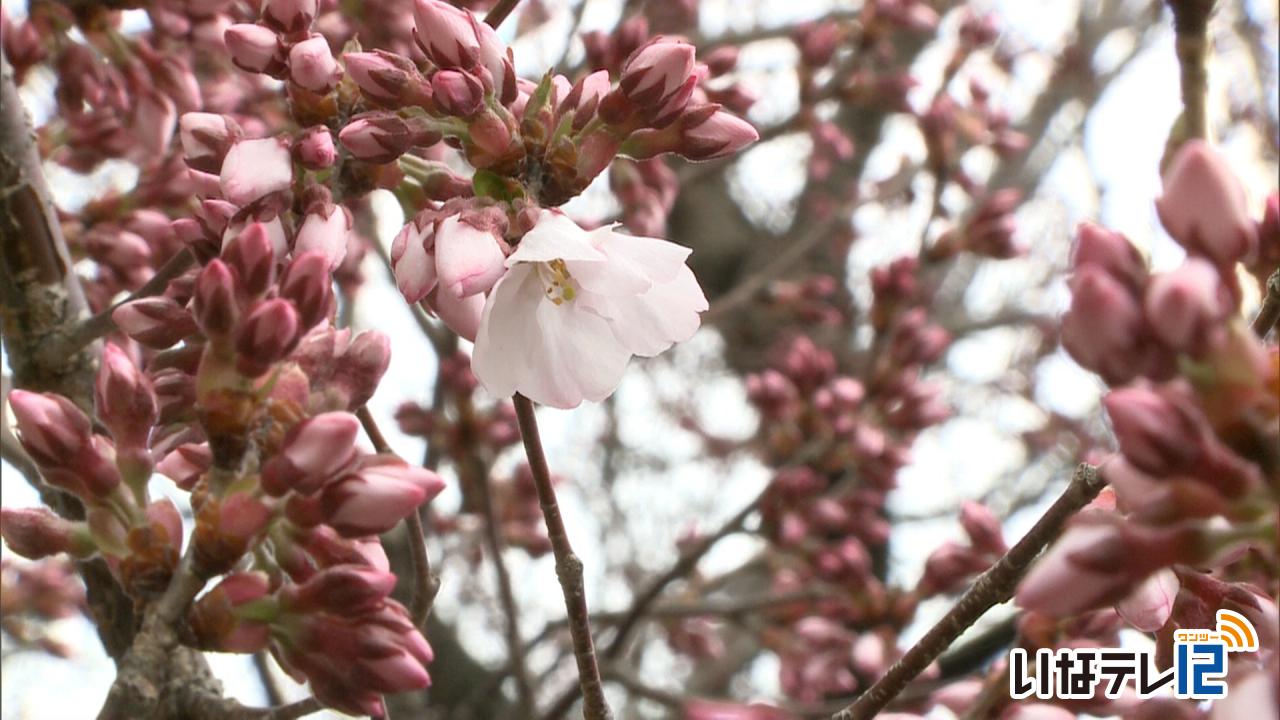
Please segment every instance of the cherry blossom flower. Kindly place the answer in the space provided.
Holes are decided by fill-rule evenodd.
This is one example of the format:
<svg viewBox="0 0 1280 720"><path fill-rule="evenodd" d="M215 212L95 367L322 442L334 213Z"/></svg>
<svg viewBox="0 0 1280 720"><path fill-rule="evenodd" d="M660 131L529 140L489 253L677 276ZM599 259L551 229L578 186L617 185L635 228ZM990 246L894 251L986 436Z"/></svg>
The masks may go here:
<svg viewBox="0 0 1280 720"><path fill-rule="evenodd" d="M691 250L663 240L625 235L609 227L586 232L560 212L545 210L506 261L508 271L495 285L483 309L473 357L473 371L487 390L499 397L517 392L545 405L572 409L584 400L601 401L615 390L632 355L653 356L692 336L700 324L699 314L709 306L686 260Z"/></svg>

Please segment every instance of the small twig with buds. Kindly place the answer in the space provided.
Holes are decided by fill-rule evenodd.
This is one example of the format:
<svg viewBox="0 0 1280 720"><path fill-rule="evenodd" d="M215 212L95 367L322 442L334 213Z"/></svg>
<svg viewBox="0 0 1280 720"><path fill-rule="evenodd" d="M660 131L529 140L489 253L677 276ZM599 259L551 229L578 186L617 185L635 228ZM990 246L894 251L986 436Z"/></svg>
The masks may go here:
<svg viewBox="0 0 1280 720"><path fill-rule="evenodd" d="M876 715L967 629L991 608L1008 600L1038 555L1057 538L1067 521L1097 495L1105 484L1096 467L1081 464L1076 470L1068 487L1022 539L980 577L941 620L937 623L891 667L887 673L850 705L832 716L832 720L865 720Z"/></svg>
<svg viewBox="0 0 1280 720"><path fill-rule="evenodd" d="M522 438L534 480L556 562L556 569L565 600L575 658L578 666L580 685L584 699L584 714L587 720L605 720L613 717L604 695L602 681L591 634L582 573L582 563L572 549L558 504L544 450L541 443L533 404L527 397L517 394L513 399Z"/></svg>
<svg viewBox="0 0 1280 720"><path fill-rule="evenodd" d="M60 349L59 352L75 352L108 333L115 326L111 314L120 306L132 301L157 295L163 292L171 281L187 270L194 262L195 258L189 249L185 248L176 254L143 285L124 299L112 305L81 323L67 340L66 347Z"/></svg>
<svg viewBox="0 0 1280 720"><path fill-rule="evenodd" d="M1208 22L1216 0L1166 0L1174 15L1174 26L1176 34L1176 52L1181 70L1181 91L1184 108L1183 119L1187 138L1207 139L1208 127L1206 102L1207 84L1206 58L1208 46Z"/></svg>
<svg viewBox="0 0 1280 720"><path fill-rule="evenodd" d="M425 624L440 586L440 580L432 571L425 545L425 533L420 512L412 512L405 518L406 530L409 536L409 545L413 577L413 591L410 604L410 616L416 627L422 628ZM377 453L398 456L390 447L366 405L355 412Z"/></svg>
<svg viewBox="0 0 1280 720"><path fill-rule="evenodd" d="M1263 298L1262 303L1250 327L1259 338L1265 338L1280 320L1280 267L1270 275L1266 285L1266 292Z"/></svg>

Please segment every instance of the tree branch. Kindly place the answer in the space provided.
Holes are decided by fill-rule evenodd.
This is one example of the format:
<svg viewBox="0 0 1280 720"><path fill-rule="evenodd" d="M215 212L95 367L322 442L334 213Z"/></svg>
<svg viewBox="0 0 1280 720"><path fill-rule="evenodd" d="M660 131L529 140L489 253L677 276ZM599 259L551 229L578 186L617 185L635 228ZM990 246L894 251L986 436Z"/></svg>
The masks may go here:
<svg viewBox="0 0 1280 720"><path fill-rule="evenodd" d="M1280 319L1280 267L1271 274L1266 284L1266 291L1259 310L1252 323L1251 328L1259 338L1265 338Z"/></svg>
<svg viewBox="0 0 1280 720"><path fill-rule="evenodd" d="M410 615L416 627L420 628L424 627L440 585L439 578L432 572L429 558L425 546L425 534L420 513L416 511L409 514L405 520L413 572L413 589L410 606ZM366 405L357 410L356 414L377 453L398 456L390 447Z"/></svg>
<svg viewBox="0 0 1280 720"><path fill-rule="evenodd" d="M580 685L584 699L584 715L587 720L605 720L613 717L603 693L603 685L591 634L582 574L583 570L581 561L573 552L558 504L538 430L533 403L527 398L517 393L513 399L521 435L534 480L556 562L556 570L565 601L575 658L577 662Z"/></svg>
<svg viewBox="0 0 1280 720"><path fill-rule="evenodd" d="M1184 108L1183 119L1187 138L1208 138L1208 123L1206 102L1207 86L1206 58L1208 49L1208 22L1216 0L1166 0L1173 12L1176 37L1176 53L1181 69L1180 79L1182 100Z"/></svg>
<svg viewBox="0 0 1280 720"><path fill-rule="evenodd" d="M875 716L967 629L992 607L1008 600L1016 589L1017 585L1039 554L1057 538L1067 521L1094 498L1105 484L1095 467L1083 464L1078 466L1068 487L1022 539L980 577L941 620L937 623L882 677L853 703L832 716L832 720L866 720Z"/></svg>

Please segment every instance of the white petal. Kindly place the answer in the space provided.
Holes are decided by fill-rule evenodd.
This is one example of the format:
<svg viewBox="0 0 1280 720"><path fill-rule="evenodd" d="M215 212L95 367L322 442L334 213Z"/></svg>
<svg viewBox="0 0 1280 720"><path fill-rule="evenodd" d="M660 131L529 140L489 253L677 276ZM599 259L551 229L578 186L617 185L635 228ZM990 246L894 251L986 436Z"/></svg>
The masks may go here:
<svg viewBox="0 0 1280 720"><path fill-rule="evenodd" d="M576 407L584 400L599 401L607 397L615 390L625 371L630 354L615 338L606 320L572 303L557 306L549 302L540 302L537 311L537 347L522 360L527 365L518 391L540 404L566 409Z"/></svg>
<svg viewBox="0 0 1280 720"><path fill-rule="evenodd" d="M535 314L538 306L543 300L543 287L535 269L529 266L511 268L494 286L484 306L472 356L472 369L477 378L490 394L499 398L509 397L516 391L520 381L524 361L527 357L533 344L531 336L535 329Z"/></svg>
<svg viewBox="0 0 1280 720"><path fill-rule="evenodd" d="M594 261L599 262L606 260L606 256L592 245L590 235L562 213L543 209L535 226L523 236L514 253L506 259L507 268L521 262L548 262L554 260Z"/></svg>
<svg viewBox="0 0 1280 720"><path fill-rule="evenodd" d="M600 312L610 319L610 324L616 337L629 351L637 355L650 357L665 351L674 343L690 339L700 326L699 313L708 309L708 303L691 270L684 266L673 281L655 286L643 295L633 298L608 298L604 308L592 303L593 307L600 307Z"/></svg>
<svg viewBox="0 0 1280 720"><path fill-rule="evenodd" d="M615 232L610 228L602 228L592 233L596 246L608 256L611 263L621 263L634 268L655 284L675 279L691 253L691 249L662 239L636 236Z"/></svg>
<svg viewBox="0 0 1280 720"><path fill-rule="evenodd" d="M331 270L340 265L346 254L348 235L351 228L350 219L345 208L335 205L333 212L326 218L317 213L307 214L295 238L295 253L299 254L312 250L320 250L329 258Z"/></svg>

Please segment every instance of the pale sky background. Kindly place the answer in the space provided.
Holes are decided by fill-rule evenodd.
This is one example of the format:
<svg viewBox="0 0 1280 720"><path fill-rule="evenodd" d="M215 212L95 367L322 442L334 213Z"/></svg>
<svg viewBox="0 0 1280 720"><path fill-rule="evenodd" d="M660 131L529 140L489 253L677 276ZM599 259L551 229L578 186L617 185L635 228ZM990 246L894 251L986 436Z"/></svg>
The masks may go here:
<svg viewBox="0 0 1280 720"><path fill-rule="evenodd" d="M669 470L631 470L617 480L623 507L641 507L645 515L631 527L632 541L653 550L637 559L654 571L666 566L675 538L691 527L711 528L738 510L768 481L769 473L752 460L726 466L697 458L698 442L656 412L657 399L690 397L709 430L729 437L748 438L756 427L741 384L716 361L721 339L706 329L687 344L628 377L617 394L621 436L627 444L671 459ZM1177 265L1182 253L1159 229L1152 204L1159 190L1157 167L1168 129L1180 109L1172 33L1166 27L1101 97L1085 129L1084 148L1065 151L1050 168L1039 198L1023 212L1020 240L1037 248L1036 256L1065 262L1071 228L1090 218L1125 233L1149 254L1157 271ZM1025 460L1021 445L1008 439L1011 431L1039 424L1043 413L1028 403L1005 402L983 413L974 412L923 433L890 501L893 512L921 516L982 495ZM61 621L56 632L78 650L70 661L30 653L5 662L0 719L72 720L94 716L114 676L113 668L84 619ZM371 256L356 316L358 326L380 328L394 339L392 364L371 406L395 449L406 457L421 457L421 441L400 435L391 414L405 398L428 402L436 363L399 296ZM761 209L781 214L763 221L786 224L786 204L802 182L807 139L791 136L746 153L735 172L735 182ZM542 410L539 415L553 470L575 483L591 483L598 457L589 450L603 425L603 411L589 404L573 411ZM586 565L588 596L593 609L618 609L627 603L631 591L603 577L604 559L615 550L597 543L603 529L598 513L575 492L563 491L560 497L574 545ZM795 51L785 40L758 44L743 54L740 67L746 79L764 98L751 114L762 125L791 114L796 79L784 69ZM996 9L1017 43L1052 52L1071 29L1076 4L1001 0L970 3L976 9ZM904 222L917 228L926 212L922 206L888 216L876 208L864 208L855 217L863 236L850 258L856 292L865 297L865 270L907 252L898 242ZM529 563L521 551L509 551L507 560L518 595L526 637L563 613L550 556ZM818 15L834 3L806 0L763 3L754 14L732 0L702 0L703 35L795 22ZM463 640L482 659L498 661L506 654L488 607L465 603L460 562L447 567L437 612L458 622ZM1038 367L1037 401L1073 417L1095 413L1100 384L1061 353ZM1000 330L955 344L947 358L949 371L969 382L990 382L1024 341L1016 332ZM949 519L904 524L893 539L893 577L913 582L929 552L945 539L962 539L956 521ZM543 28L514 46L519 71L529 76L559 58L570 21L565 9ZM1024 260L984 266L965 298L973 308L994 310L1028 270ZM889 139L872 158L870 173L889 174L903 155L921 158L924 151L909 117L891 121ZM1246 181L1255 210L1276 182L1255 160L1257 150L1246 138L1226 137L1225 152ZM247 656L210 655L230 695L254 705L266 702ZM1007 103L1016 118L1050 66L1024 62L1008 87L994 86L993 104ZM729 569L759 545L741 534L724 540L703 563L708 570ZM34 506L39 500L18 474L6 466L2 486L4 506ZM751 668L750 678L764 700L777 692L777 661L766 654ZM611 27L620 12L617 0L591 0L582 29ZM912 100L919 106L945 58L945 47L921 57L915 70L926 86ZM598 186L569 208L584 217L608 214L611 204ZM402 222L398 207L386 196L379 198L381 241L388 243ZM1010 542L1030 527L1051 497L1014 514L1006 525ZM39 116L48 112L48 78L36 78L23 90ZM66 204L74 204L73 176L61 170L49 172L51 185ZM96 172L100 182L131 184L136 173L115 165ZM1043 301L1052 312L1064 309L1068 297L1061 281ZM1227 57L1210 67L1214 93L1225 92ZM1094 61L1102 66L1127 49L1119 36ZM448 511L458 505L453 485L433 503ZM1253 11L1276 16L1274 3L1250 2ZM479 587L491 588L492 572L482 566ZM499 470L519 461L514 452L500 461ZM529 659L536 669L548 661L536 654ZM946 604L933 603L926 611L938 615ZM135 10L129 23L146 22ZM169 495L163 479L152 484ZM1089 174L1099 181L1095 195Z"/></svg>

